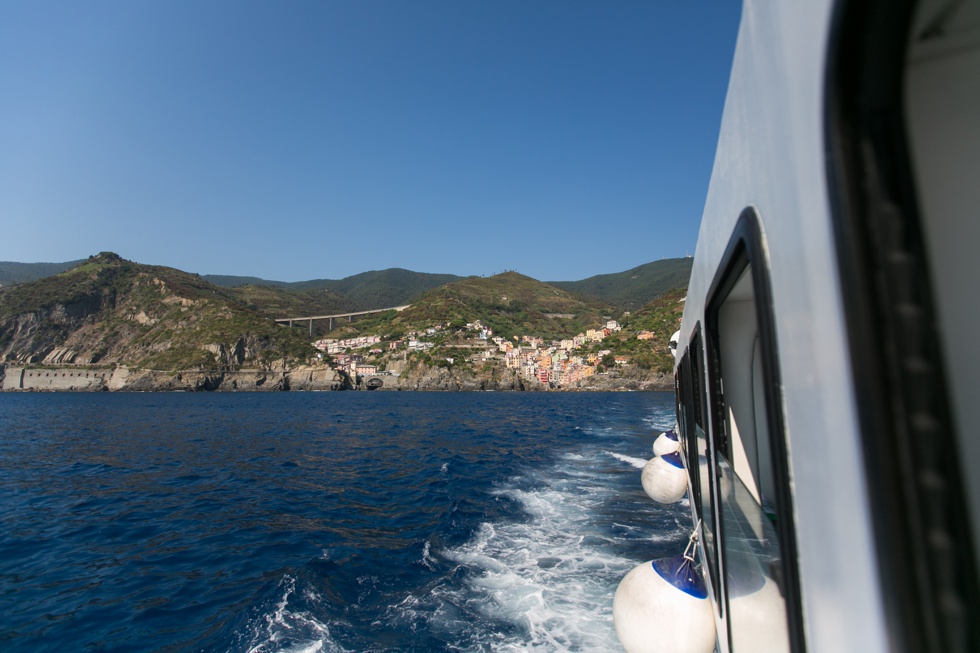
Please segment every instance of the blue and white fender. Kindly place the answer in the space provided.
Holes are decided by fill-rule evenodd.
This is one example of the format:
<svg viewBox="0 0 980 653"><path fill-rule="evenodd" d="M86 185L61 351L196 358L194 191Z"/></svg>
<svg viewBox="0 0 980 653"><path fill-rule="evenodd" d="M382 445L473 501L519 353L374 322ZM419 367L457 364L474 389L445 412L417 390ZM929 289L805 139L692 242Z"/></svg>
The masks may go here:
<svg viewBox="0 0 980 653"><path fill-rule="evenodd" d="M630 571L619 584L613 601L613 619L617 636L627 653L711 653L715 646L716 634L712 607L707 598L707 590L702 576L693 566L691 559L683 555L644 563Z"/></svg>
<svg viewBox="0 0 980 653"><path fill-rule="evenodd" d="M687 489L687 476L680 455L676 452L656 457L647 462L641 473L641 483L644 490L650 498L660 503L668 504L675 503L683 498Z"/></svg>
<svg viewBox="0 0 980 653"><path fill-rule="evenodd" d="M679 438L673 430L669 430L660 434L655 440L652 447L653 453L657 456L661 456L678 451L680 447Z"/></svg>

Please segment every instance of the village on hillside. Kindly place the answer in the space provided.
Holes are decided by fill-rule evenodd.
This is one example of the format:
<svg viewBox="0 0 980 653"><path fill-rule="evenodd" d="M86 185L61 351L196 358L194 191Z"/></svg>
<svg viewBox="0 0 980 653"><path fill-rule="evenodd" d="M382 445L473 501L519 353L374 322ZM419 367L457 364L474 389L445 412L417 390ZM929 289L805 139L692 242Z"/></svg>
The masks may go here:
<svg viewBox="0 0 980 653"><path fill-rule="evenodd" d="M611 367L628 365L630 358L623 355L613 355L612 351L596 345L623 328L617 320L608 320L602 327L587 330L569 339L548 341L532 335L514 335L513 342L495 334L491 328L477 320L460 326L437 324L421 331L411 331L403 338L385 340L381 335L365 335L344 339L321 339L312 344L332 359L337 368L356 378L400 374L393 369L402 365L390 365L391 361L408 361L410 356L425 353L439 346L454 355L439 357L427 356L429 364L445 367L501 365L520 374L524 379L555 387L559 387L582 380ZM650 330L641 330L634 335L637 340L653 340L656 335Z"/></svg>

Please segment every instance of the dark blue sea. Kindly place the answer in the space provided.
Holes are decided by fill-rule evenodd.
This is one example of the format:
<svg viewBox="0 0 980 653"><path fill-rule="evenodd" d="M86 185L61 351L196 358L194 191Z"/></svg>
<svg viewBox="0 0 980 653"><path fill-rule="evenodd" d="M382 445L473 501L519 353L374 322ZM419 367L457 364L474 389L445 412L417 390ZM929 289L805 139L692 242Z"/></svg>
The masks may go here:
<svg viewBox="0 0 980 653"><path fill-rule="evenodd" d="M233 651L240 652L617 651L610 609L618 582L636 563L682 552L691 526L687 503L661 508L645 497L638 478L655 436L675 423L672 393L397 393L343 392L244 394L0 394L0 651Z"/></svg>

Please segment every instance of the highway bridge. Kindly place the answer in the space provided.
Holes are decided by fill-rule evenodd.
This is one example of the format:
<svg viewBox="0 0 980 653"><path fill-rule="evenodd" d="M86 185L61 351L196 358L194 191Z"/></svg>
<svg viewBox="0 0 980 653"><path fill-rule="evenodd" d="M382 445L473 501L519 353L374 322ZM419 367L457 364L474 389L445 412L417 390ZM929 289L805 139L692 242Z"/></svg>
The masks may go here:
<svg viewBox="0 0 980 653"><path fill-rule="evenodd" d="M347 322L353 322L355 317L392 311L403 311L412 305L404 305L395 307L377 309L329 315L286 318L276 319L277 323L287 325L292 328L295 322L302 323L309 322L309 334L311 338L314 336L314 321L328 320L328 331L333 330L333 324L335 319L342 319L346 318Z"/></svg>

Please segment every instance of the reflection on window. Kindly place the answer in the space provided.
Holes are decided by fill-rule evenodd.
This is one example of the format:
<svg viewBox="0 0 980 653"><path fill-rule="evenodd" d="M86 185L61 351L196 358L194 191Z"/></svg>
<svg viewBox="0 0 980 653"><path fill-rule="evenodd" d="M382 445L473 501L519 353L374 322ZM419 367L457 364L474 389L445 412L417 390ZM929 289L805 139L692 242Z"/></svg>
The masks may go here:
<svg viewBox="0 0 980 653"><path fill-rule="evenodd" d="M702 489L699 510L701 516L702 534L702 543L716 598L720 600L720 585L717 581L717 551L715 541L715 535L716 531L711 501L711 478L708 454L708 442L707 437L701 426L696 425L695 429L697 448L698 474L699 484Z"/></svg>
<svg viewBox="0 0 980 653"><path fill-rule="evenodd" d="M735 653L784 653L789 651L788 627L784 583L781 577L780 544L772 523L749 489L733 471L727 460L720 456L718 465L722 505L723 553L725 562L728 600L728 616L731 650Z"/></svg>

